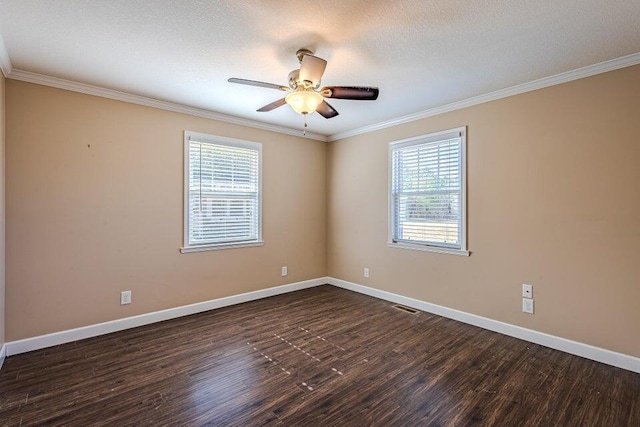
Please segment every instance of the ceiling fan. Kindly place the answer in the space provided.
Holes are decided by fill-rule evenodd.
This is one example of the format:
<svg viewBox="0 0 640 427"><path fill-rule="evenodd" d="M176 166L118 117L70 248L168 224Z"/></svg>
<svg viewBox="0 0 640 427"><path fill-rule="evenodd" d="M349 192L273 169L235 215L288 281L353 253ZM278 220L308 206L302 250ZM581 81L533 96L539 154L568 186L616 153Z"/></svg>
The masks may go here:
<svg viewBox="0 0 640 427"><path fill-rule="evenodd" d="M300 49L295 53L300 63L300 68L290 72L288 77L290 86L286 86L258 81L236 78L229 78L227 82L273 89L289 92L285 97L268 104L257 110L259 112L269 112L288 103L297 113L305 115L305 128L306 126L306 114L317 112L328 120L340 114L323 98L358 100L376 100L380 90L376 87L326 86L318 89L328 61L315 56L310 50Z"/></svg>

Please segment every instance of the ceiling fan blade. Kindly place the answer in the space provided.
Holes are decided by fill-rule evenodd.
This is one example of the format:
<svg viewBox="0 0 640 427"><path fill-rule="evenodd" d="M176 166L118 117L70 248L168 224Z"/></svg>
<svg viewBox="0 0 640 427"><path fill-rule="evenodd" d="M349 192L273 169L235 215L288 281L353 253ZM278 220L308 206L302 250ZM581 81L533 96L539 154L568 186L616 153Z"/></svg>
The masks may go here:
<svg viewBox="0 0 640 427"><path fill-rule="evenodd" d="M327 61L323 59L309 54L306 54L302 56L301 65L299 75L300 80L304 80L312 82L314 87L317 87L319 84L326 67Z"/></svg>
<svg viewBox="0 0 640 427"><path fill-rule="evenodd" d="M345 99L354 100L377 100L379 93L379 89L375 87L355 87L333 86L323 87L319 92L326 98Z"/></svg>
<svg viewBox="0 0 640 427"><path fill-rule="evenodd" d="M280 90L283 91L288 91L291 89L285 86L269 83L251 80L236 78L229 78L227 82L246 85L261 87Z"/></svg>
<svg viewBox="0 0 640 427"><path fill-rule="evenodd" d="M339 114L332 106L325 101L322 102L322 103L317 106L316 112L317 112L327 119L333 118Z"/></svg>
<svg viewBox="0 0 640 427"><path fill-rule="evenodd" d="M264 106L256 111L261 112L268 112L273 110L286 104L286 102L285 98L282 98Z"/></svg>

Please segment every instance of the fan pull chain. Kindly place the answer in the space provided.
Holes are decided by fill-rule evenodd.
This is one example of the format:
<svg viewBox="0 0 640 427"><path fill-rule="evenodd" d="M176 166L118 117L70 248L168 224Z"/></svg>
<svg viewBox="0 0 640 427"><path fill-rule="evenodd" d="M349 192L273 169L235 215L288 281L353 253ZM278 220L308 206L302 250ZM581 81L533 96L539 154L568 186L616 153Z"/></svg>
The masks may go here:
<svg viewBox="0 0 640 427"><path fill-rule="evenodd" d="M304 123L303 136L306 136L307 120L306 121L307 117L307 114L303 114L304 118Z"/></svg>

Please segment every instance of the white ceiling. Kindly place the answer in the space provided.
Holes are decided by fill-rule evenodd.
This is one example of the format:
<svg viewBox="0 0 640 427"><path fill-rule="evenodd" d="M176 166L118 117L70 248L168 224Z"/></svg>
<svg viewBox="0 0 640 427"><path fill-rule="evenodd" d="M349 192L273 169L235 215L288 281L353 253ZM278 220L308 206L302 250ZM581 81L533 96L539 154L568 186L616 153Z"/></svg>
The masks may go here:
<svg viewBox="0 0 640 427"><path fill-rule="evenodd" d="M282 96L279 91L226 83L231 76L287 85L287 74L298 66L294 51L303 46L329 61L322 84L379 86L381 95L376 102L336 100L330 102L341 114L329 121L316 114L309 117L309 131L324 135L334 135L574 69L640 52L640 0L513 0L491 1L467 0L384 0L280 1L90 0L0 0L0 32L13 68L89 84L291 128L302 128L303 118L286 106L265 114L254 110Z"/></svg>

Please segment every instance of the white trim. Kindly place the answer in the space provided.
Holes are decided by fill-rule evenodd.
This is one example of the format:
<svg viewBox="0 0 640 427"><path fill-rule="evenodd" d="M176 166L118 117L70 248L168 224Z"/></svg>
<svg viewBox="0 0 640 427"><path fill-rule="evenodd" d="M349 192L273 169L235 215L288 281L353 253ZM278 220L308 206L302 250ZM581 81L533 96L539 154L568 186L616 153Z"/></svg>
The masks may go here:
<svg viewBox="0 0 640 427"><path fill-rule="evenodd" d="M2 368L4 361L7 355L7 345L5 342L0 348L0 369Z"/></svg>
<svg viewBox="0 0 640 427"><path fill-rule="evenodd" d="M467 246L467 167L466 163L467 127L463 126L456 128L450 129L417 136L390 142L388 146L388 237L387 246L395 248L408 249L466 256L470 255ZM435 244L429 245L422 243L410 243L405 241L399 242L394 242L394 228L395 226L393 194L393 151L402 147L435 143L454 138L460 138L461 148L460 156L461 200L461 221L460 248L452 248L444 246L438 246Z"/></svg>
<svg viewBox="0 0 640 427"><path fill-rule="evenodd" d="M12 65L10 58L6 49L6 45L5 45L1 35L0 36L0 68L4 76L7 78L9 77L13 70Z"/></svg>
<svg viewBox="0 0 640 427"><path fill-rule="evenodd" d="M517 85L429 109L371 125L341 132L327 136L311 132L306 132L306 138L327 142L334 141L387 128L492 101L600 74L615 70L640 64L640 52L621 57ZM169 102L76 82L12 68L10 60L3 43L0 47L0 67L7 78L58 88L161 109L220 121L300 137L304 137L299 130L237 117L176 103Z"/></svg>
<svg viewBox="0 0 640 427"><path fill-rule="evenodd" d="M480 95L393 119L375 124L330 135L327 141L334 141L387 128L457 110L496 100L580 79L640 64L640 52L621 57L543 78Z"/></svg>
<svg viewBox="0 0 640 427"><path fill-rule="evenodd" d="M582 357L638 373L640 373L640 358L635 357L582 343L536 331L446 307L350 282L328 276L327 280L329 284L366 295L407 306L489 330Z"/></svg>
<svg viewBox="0 0 640 427"><path fill-rule="evenodd" d="M198 142L236 147L244 148L261 151L262 149L262 143L251 141L227 137L202 133L185 130L184 133L184 141L187 146L191 139Z"/></svg>
<svg viewBox="0 0 640 427"><path fill-rule="evenodd" d="M328 284L384 300L404 305L506 335L575 355L614 366L634 372L640 373L640 358L573 341L442 306L331 277L313 279L246 293L159 311L35 337L5 343L0 349L0 362L5 357L132 328L246 302L313 287Z"/></svg>
<svg viewBox="0 0 640 427"><path fill-rule="evenodd" d="M183 240L183 246L180 250L181 253L199 252L211 250L217 250L257 246L261 246L264 244L262 236L263 193L263 174L262 143L201 133L185 130L184 133L184 168L183 172L184 184L183 191L184 195ZM200 245L189 245L189 212L190 190L189 182L190 170L190 144L192 140L196 142L214 145L220 145L258 151L258 234L257 239L249 241L234 242L228 243L215 243Z"/></svg>
<svg viewBox="0 0 640 427"><path fill-rule="evenodd" d="M492 101L612 71L640 64L640 52L621 57L517 85L429 109L371 125L341 132L328 136L310 132L305 133L307 138L322 141L334 141L387 128ZM5 77L13 79L117 100L220 121L300 137L304 137L299 130L237 117L176 103L169 102L76 82L12 68L10 60L3 43L0 46L0 66Z"/></svg>
<svg viewBox="0 0 640 427"><path fill-rule="evenodd" d="M246 242L232 243L218 244L208 245L204 245L185 247L180 248L180 253L187 253L208 251L217 250L252 247L263 246L265 242L261 240L259 241Z"/></svg>
<svg viewBox="0 0 640 427"><path fill-rule="evenodd" d="M255 300L317 286L327 283L327 278L323 277L260 290L168 309L135 316L77 328L5 343L6 355L10 356L26 352L84 339L167 320Z"/></svg>
<svg viewBox="0 0 640 427"><path fill-rule="evenodd" d="M184 250L189 248L188 242L189 226L189 179L190 157L189 136L188 131L184 130L183 155L183 247L180 249L181 253L185 253Z"/></svg>
<svg viewBox="0 0 640 427"><path fill-rule="evenodd" d="M461 127L419 135L390 142L389 145L395 149L407 146L432 143L464 136L466 133L466 126L461 126Z"/></svg>
<svg viewBox="0 0 640 427"><path fill-rule="evenodd" d="M395 248L402 249L423 251L454 255L463 256L470 256L470 252L466 250L462 250L450 248L442 247L431 246L422 244L415 244L400 242L387 242L387 246L391 248Z"/></svg>
<svg viewBox="0 0 640 427"><path fill-rule="evenodd" d="M311 132L306 132L306 137L300 130L232 116L208 110L142 96L81 83L22 70L14 69L9 73L4 73L7 78L86 94L160 109L219 121L244 126L305 138L326 142L327 136Z"/></svg>

